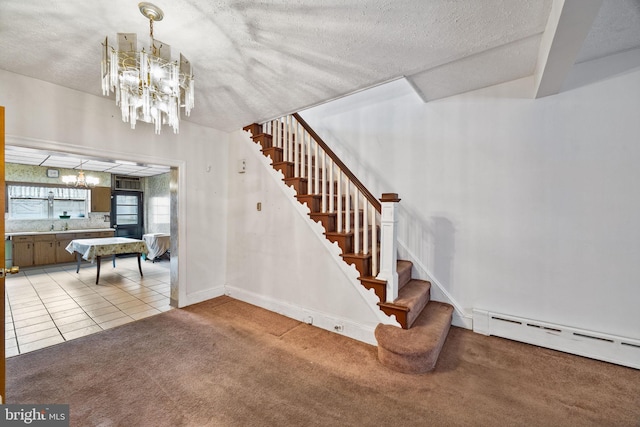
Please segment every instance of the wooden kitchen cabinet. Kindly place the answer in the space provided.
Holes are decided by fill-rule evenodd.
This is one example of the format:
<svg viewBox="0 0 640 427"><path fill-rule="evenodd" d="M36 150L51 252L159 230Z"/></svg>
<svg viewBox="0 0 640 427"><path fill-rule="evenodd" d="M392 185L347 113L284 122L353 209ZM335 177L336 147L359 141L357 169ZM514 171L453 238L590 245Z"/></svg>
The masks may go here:
<svg viewBox="0 0 640 427"><path fill-rule="evenodd" d="M23 267L61 263L67 263L76 261L75 253L66 252L66 248L71 241L75 239L87 239L109 237L114 237L114 230L106 230L104 231L96 231L57 233L46 233L30 235L15 235L11 237L12 243L12 261L13 265Z"/></svg>
<svg viewBox="0 0 640 427"><path fill-rule="evenodd" d="M95 187L91 189L91 212L111 212L111 188L107 187Z"/></svg>
<svg viewBox="0 0 640 427"><path fill-rule="evenodd" d="M65 249L71 241L76 238L76 234L63 233L55 235L55 263L66 263L76 261L76 257L74 253L70 253Z"/></svg>
<svg viewBox="0 0 640 427"><path fill-rule="evenodd" d="M55 235L51 234L45 234L43 235L38 235L34 236L34 254L33 252L34 265L41 265L52 264L56 262Z"/></svg>
<svg viewBox="0 0 640 427"><path fill-rule="evenodd" d="M14 236L12 239L12 263L14 266L25 267L34 265L34 249L33 236Z"/></svg>

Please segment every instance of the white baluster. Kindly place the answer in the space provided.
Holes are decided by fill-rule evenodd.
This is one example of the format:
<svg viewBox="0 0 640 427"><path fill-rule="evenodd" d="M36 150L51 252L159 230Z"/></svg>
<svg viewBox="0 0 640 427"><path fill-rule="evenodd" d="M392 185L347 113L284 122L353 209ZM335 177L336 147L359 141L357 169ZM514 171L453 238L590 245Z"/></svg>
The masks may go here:
<svg viewBox="0 0 640 427"><path fill-rule="evenodd" d="M350 212L351 208L351 199L350 180L345 178L345 198L346 196L344 214L345 220L345 232L347 233L351 232Z"/></svg>
<svg viewBox="0 0 640 427"><path fill-rule="evenodd" d="M321 212L326 213L327 211L327 194L326 189L327 185L326 168L326 154L323 150L321 155L322 165L322 177L321 184L322 188L321 192L322 196L321 208Z"/></svg>
<svg viewBox="0 0 640 427"><path fill-rule="evenodd" d="M363 231L363 253L368 255L369 251L369 237L368 214L368 209L370 204L366 198L364 198L363 203L363 223L362 227Z"/></svg>
<svg viewBox="0 0 640 427"><path fill-rule="evenodd" d="M343 214L342 191L342 172L339 168L338 170L336 187L337 189L337 231L342 233L343 225L343 220L342 216Z"/></svg>
<svg viewBox="0 0 640 427"><path fill-rule="evenodd" d="M308 193L313 195L312 186L312 167L313 161L312 163L313 156L312 158L311 143L311 135L305 132L305 137L307 148L307 169L308 187L309 185Z"/></svg>
<svg viewBox="0 0 640 427"><path fill-rule="evenodd" d="M283 157L283 161L287 161L288 159L288 139L287 134L288 130L287 127L287 118L285 115L283 118L282 127L282 131Z"/></svg>
<svg viewBox="0 0 640 427"><path fill-rule="evenodd" d="M329 193L329 212L333 213L335 211L334 206L335 202L334 201L334 161L330 157L329 162L329 171L328 175Z"/></svg>
<svg viewBox="0 0 640 427"><path fill-rule="evenodd" d="M354 187L354 209L353 207L354 215L354 253L360 253L360 235L359 205L360 193L358 189ZM348 213L349 217L351 215Z"/></svg>
<svg viewBox="0 0 640 427"><path fill-rule="evenodd" d="M292 123L294 131L292 137L293 150L294 162L294 176L299 177L300 175L300 170L299 166L300 158L299 160L300 154L300 149L298 140L299 140L298 136L299 130L299 123L292 116Z"/></svg>
<svg viewBox="0 0 640 427"><path fill-rule="evenodd" d="M377 213L376 209L372 206L371 213L372 235L371 247L372 255L372 276L377 276L378 272L378 264L377 241Z"/></svg>
<svg viewBox="0 0 640 427"><path fill-rule="evenodd" d="M307 169L306 162L307 161L306 154L307 149L306 148L306 130L301 127L299 136L300 136L299 142L300 146L300 177L305 178L306 173ZM310 193L309 189L307 193ZM310 183L307 184L310 186Z"/></svg>
<svg viewBox="0 0 640 427"><path fill-rule="evenodd" d="M319 147L317 141L314 141L315 145L315 152L314 156L315 162L315 166L314 187L314 193L312 194L320 194L319 181L319 165L320 161L319 156Z"/></svg>
<svg viewBox="0 0 640 427"><path fill-rule="evenodd" d="M288 156L287 160L288 162L292 162L293 151L293 147L292 126L292 118L289 114L287 117L287 136L288 152Z"/></svg>

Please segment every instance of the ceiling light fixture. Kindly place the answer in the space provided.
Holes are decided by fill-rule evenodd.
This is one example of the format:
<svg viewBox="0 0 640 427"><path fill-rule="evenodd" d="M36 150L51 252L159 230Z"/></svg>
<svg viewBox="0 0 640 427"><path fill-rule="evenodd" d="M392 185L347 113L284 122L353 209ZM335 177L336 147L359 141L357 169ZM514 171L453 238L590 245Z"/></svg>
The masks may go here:
<svg viewBox="0 0 640 427"><path fill-rule="evenodd" d="M102 83L103 95L108 96L111 91L115 93L117 105L121 107L123 122L130 122L133 130L138 120L154 124L156 134L160 133L162 123L173 127L174 134L179 132L180 108L183 107L185 115L189 116L194 104L194 79L190 62L181 54L179 61L171 61L171 49L168 45L153 38L153 22L162 20L164 15L161 9L151 3L141 2L138 6L142 14L150 20L150 42L149 51L137 51L137 35L133 33L118 33L118 49L109 46L107 37L103 45L102 74Z"/></svg>
<svg viewBox="0 0 640 427"><path fill-rule="evenodd" d="M96 186L99 182L99 178L90 176L86 177L82 168L82 164L85 163L81 161L80 170L77 175L70 175L62 176L62 181L69 186L73 186L81 188L90 188Z"/></svg>

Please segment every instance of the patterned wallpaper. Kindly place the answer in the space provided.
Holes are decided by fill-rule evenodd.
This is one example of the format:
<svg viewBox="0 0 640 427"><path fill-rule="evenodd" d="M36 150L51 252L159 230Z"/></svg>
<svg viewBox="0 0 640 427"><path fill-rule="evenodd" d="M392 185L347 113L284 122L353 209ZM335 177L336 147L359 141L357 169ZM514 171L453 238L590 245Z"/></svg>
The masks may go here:
<svg viewBox="0 0 640 427"><path fill-rule="evenodd" d="M143 189L145 193L145 233L161 233L170 234L170 173L164 174L146 178Z"/></svg>
<svg viewBox="0 0 640 427"><path fill-rule="evenodd" d="M73 169L56 168L8 163L5 163L5 180L8 181L34 183L57 184L62 184L61 177L65 175L77 175L78 171ZM97 177L101 180L98 186L105 187L111 187L111 173L87 171L84 175ZM51 178L47 177L47 169L55 169L59 171L59 178Z"/></svg>

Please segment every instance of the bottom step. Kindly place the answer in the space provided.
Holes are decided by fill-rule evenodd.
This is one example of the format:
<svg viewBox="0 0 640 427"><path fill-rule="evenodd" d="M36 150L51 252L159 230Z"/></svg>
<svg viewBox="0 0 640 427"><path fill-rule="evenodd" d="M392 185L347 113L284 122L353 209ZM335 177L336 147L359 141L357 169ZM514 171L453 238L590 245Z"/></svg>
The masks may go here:
<svg viewBox="0 0 640 427"><path fill-rule="evenodd" d="M451 323L453 307L445 303L431 301L426 306L415 322L411 329L402 329L395 326L380 324L376 327L375 334L378 344L378 358L382 365L399 372L416 374L429 372L434 369L437 359L446 339Z"/></svg>

